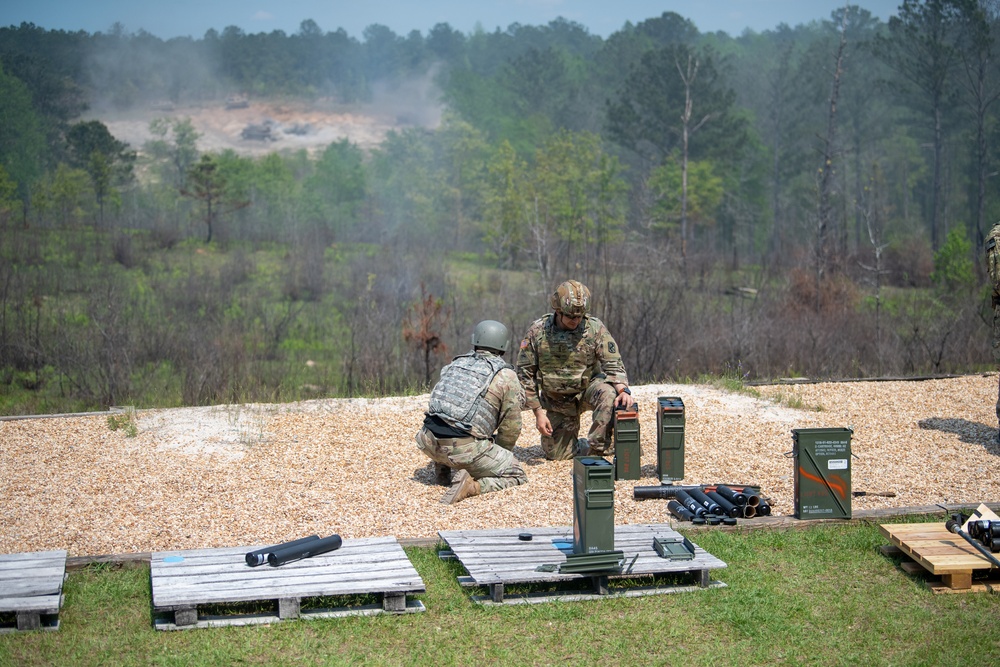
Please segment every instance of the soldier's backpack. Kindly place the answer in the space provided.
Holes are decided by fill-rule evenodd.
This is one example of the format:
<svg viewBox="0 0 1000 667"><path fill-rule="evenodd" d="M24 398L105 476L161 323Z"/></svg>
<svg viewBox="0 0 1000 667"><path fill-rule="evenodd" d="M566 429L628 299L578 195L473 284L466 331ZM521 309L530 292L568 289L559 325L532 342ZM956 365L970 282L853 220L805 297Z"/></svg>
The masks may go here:
<svg viewBox="0 0 1000 667"><path fill-rule="evenodd" d="M1000 294L1000 223L998 223L988 233L984 243L985 247L987 270L993 287L994 301L996 301L996 296Z"/></svg>

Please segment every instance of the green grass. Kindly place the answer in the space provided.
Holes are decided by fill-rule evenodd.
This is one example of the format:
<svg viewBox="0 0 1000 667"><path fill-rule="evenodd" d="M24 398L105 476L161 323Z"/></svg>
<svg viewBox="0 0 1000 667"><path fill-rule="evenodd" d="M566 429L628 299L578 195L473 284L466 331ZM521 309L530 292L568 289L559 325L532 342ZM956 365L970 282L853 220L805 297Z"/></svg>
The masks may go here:
<svg viewBox="0 0 1000 667"><path fill-rule="evenodd" d="M460 563L438 559L436 548L406 548L428 591L418 596L428 611L408 615L286 621L266 626L248 626L165 632L152 630L148 567L95 567L69 573L59 631L0 635L0 665L337 665L344 664L445 665L485 664L516 665L602 664L607 665L984 665L1000 663L1000 641L994 628L1000 609L1000 596L989 593L936 595L877 550L885 541L874 524L856 523L849 525L818 525L803 529L763 529L741 532L706 531L690 535L696 542L730 566L713 574L728 587L673 595L485 608L474 603L456 580L463 572Z"/></svg>

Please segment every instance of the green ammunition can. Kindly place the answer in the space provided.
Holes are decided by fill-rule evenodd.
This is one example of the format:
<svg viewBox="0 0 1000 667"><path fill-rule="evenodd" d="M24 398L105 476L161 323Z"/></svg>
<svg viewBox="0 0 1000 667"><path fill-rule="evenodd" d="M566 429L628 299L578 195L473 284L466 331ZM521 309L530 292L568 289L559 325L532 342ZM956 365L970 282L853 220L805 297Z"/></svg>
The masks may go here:
<svg viewBox="0 0 1000 667"><path fill-rule="evenodd" d="M795 515L801 519L850 519L852 515L851 504L852 497L850 471L851 461L851 442L852 430L848 428L811 428L807 429L793 429L794 495Z"/></svg>
<svg viewBox="0 0 1000 667"><path fill-rule="evenodd" d="M641 451L640 440L640 428L637 411L616 410L613 419L614 457L615 480L631 480L640 479L641 474L640 455Z"/></svg>
<svg viewBox="0 0 1000 667"><path fill-rule="evenodd" d="M573 473L574 505L574 538L573 553L578 554L588 554L614 550L614 484L612 464L604 458L588 456L582 456L574 458Z"/></svg>
<svg viewBox="0 0 1000 667"><path fill-rule="evenodd" d="M657 475L662 483L672 483L684 478L684 427L685 423L684 404L680 397L657 397Z"/></svg>

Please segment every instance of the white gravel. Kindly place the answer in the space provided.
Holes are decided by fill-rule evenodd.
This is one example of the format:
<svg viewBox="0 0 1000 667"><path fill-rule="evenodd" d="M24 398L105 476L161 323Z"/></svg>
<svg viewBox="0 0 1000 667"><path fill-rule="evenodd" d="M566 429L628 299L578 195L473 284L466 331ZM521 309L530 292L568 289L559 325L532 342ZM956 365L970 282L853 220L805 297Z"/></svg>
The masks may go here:
<svg viewBox="0 0 1000 667"><path fill-rule="evenodd" d="M349 538L390 535L400 538L434 538L439 530L572 525L572 463L544 461L529 411L515 452L526 468L529 484L446 506L438 502L445 488L432 485L432 468L413 442L429 396L376 399L325 399L288 404L203 407L137 411L138 436L130 438L121 430L111 431L106 416L78 416L0 421L0 553L66 549L71 556L141 553L161 550L252 545L284 541L314 533ZM1000 501L1000 447L996 443L997 374L924 381L854 382L757 387L762 398L724 392L709 386L664 384L633 387L640 409L643 479L616 482L616 523L660 523L669 520L665 500L634 501L633 486L655 485L657 396L680 396L685 404L685 484L759 484L779 515L793 513L792 428L852 427L852 489L896 492L896 497L854 497L854 509Z"/></svg>

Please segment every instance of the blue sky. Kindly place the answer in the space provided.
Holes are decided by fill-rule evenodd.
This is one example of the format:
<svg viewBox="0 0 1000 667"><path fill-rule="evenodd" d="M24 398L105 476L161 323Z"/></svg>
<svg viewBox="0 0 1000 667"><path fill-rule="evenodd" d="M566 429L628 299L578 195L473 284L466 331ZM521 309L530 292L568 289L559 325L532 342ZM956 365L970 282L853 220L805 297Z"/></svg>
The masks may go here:
<svg viewBox="0 0 1000 667"><path fill-rule="evenodd" d="M480 26L488 32L515 23L541 26L560 16L584 25L591 33L606 37L629 21L636 23L671 10L693 21L701 32L723 31L736 36L748 28L758 32L771 29L783 22L792 26L829 17L831 12L845 4L844 0L377 0L169 0L160 2L137 0L1 0L0 5L0 27L30 22L42 28L105 33L117 21L130 33L142 29L164 39L180 36L202 37L209 28L221 31L232 24L250 33L280 30L294 34L303 20L312 18L325 33L342 28L360 40L365 27L374 23L383 24L402 36L415 29L426 35L436 23L445 23L467 34ZM884 21L894 14L902 0L855 0L852 4L860 5Z"/></svg>

